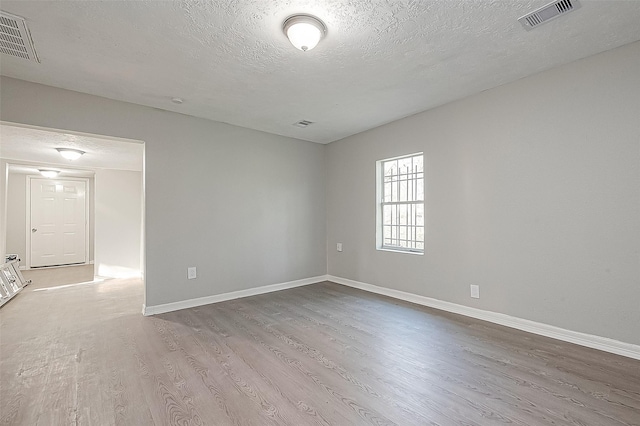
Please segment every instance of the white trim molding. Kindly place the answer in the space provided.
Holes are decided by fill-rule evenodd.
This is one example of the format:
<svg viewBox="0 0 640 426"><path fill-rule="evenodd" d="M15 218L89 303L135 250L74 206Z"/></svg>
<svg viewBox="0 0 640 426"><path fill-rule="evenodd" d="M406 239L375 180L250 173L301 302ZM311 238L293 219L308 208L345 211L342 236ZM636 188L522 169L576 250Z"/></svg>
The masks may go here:
<svg viewBox="0 0 640 426"><path fill-rule="evenodd" d="M326 280L347 286L390 297L425 306L490 322L531 333L583 346L640 360L640 346L603 337L565 329L550 325L494 312L479 309L427 297L334 276L328 275Z"/></svg>
<svg viewBox="0 0 640 426"><path fill-rule="evenodd" d="M143 315L148 316L184 309L210 304L241 298L268 293L322 282L328 280L328 275L319 276L281 283L269 285L226 293L164 304L151 306L147 306L143 305Z"/></svg>

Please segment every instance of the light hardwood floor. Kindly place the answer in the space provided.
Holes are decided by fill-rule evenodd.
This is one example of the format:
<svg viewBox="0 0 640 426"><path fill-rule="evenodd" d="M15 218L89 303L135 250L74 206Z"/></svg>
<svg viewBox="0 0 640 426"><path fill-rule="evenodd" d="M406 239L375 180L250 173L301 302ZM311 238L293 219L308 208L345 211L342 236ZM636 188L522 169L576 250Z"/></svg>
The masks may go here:
<svg viewBox="0 0 640 426"><path fill-rule="evenodd" d="M22 272L25 279L32 280L32 288L36 287L40 288L87 282L94 280L94 265L86 264L88 265L77 265L61 267L39 268L23 271Z"/></svg>
<svg viewBox="0 0 640 426"><path fill-rule="evenodd" d="M100 283L49 287L35 284L0 309L0 422L4 425L403 425L481 425L504 424L527 425L640 425L640 362L483 322L418 306L326 282L299 288L149 317L141 316L142 290L140 280L113 280Z"/></svg>

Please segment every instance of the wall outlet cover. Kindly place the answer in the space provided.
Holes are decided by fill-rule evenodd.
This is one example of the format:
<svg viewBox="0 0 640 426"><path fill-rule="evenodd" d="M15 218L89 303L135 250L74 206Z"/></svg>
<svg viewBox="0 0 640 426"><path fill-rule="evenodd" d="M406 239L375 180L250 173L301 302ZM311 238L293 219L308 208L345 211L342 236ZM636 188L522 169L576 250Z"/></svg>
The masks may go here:
<svg viewBox="0 0 640 426"><path fill-rule="evenodd" d="M478 298L480 297L479 292L479 285L472 285L470 286L471 296L473 298Z"/></svg>
<svg viewBox="0 0 640 426"><path fill-rule="evenodd" d="M189 279L193 279L197 278L197 274L196 267L189 267L187 273L187 278Z"/></svg>

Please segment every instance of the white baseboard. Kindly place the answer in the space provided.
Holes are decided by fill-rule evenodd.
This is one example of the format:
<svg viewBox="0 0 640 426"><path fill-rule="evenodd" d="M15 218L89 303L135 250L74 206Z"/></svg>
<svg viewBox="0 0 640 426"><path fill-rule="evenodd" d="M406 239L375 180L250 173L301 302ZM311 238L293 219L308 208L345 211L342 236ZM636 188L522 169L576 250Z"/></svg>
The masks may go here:
<svg viewBox="0 0 640 426"><path fill-rule="evenodd" d="M243 290L209 296L164 304L151 306L143 306L143 315L148 316L210 304L235 299L273 292L312 284L328 280L328 275L314 277L293 281L269 285Z"/></svg>
<svg viewBox="0 0 640 426"><path fill-rule="evenodd" d="M386 288L339 277L328 275L326 279L333 282L347 286L434 308L490 322L501 325L579 345L640 360L640 345L632 344L594 335L578 332L503 314L492 312L431 298L401 291Z"/></svg>

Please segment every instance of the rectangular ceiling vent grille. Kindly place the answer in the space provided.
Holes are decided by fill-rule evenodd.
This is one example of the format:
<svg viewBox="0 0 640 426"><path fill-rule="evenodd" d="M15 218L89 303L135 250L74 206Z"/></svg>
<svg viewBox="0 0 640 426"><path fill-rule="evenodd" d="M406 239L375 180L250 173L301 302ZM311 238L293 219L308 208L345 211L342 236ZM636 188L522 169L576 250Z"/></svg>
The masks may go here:
<svg viewBox="0 0 640 426"><path fill-rule="evenodd" d="M308 127L309 125L313 124L313 122L306 120L302 120L300 121L293 124L293 125L297 127L304 128Z"/></svg>
<svg viewBox="0 0 640 426"><path fill-rule="evenodd" d="M527 31L531 30L542 24L574 10L580 7L578 0L557 0L542 7L518 19L518 20Z"/></svg>
<svg viewBox="0 0 640 426"><path fill-rule="evenodd" d="M34 48L30 34L25 21L23 18L1 11L0 12L0 51L1 53L37 62L39 61Z"/></svg>

